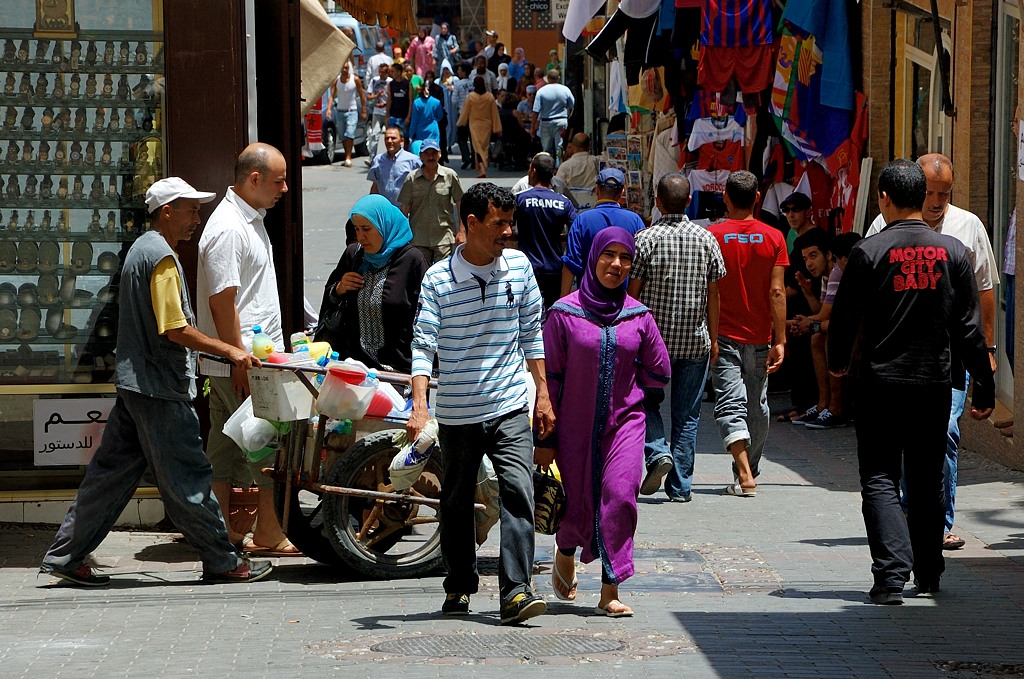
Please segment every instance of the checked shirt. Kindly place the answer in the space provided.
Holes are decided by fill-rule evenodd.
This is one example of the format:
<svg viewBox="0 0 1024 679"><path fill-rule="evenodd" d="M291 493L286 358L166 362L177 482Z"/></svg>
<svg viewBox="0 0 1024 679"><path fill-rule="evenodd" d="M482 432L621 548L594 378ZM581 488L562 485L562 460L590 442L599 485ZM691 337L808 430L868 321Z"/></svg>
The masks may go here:
<svg viewBox="0 0 1024 679"><path fill-rule="evenodd" d="M707 292L709 283L717 281L726 274L724 261L717 241L711 233L681 214L667 214L647 229L636 234L636 255L630 275L644 282L639 300L651 309L671 359L696 359L707 355L711 349L707 321Z"/></svg>

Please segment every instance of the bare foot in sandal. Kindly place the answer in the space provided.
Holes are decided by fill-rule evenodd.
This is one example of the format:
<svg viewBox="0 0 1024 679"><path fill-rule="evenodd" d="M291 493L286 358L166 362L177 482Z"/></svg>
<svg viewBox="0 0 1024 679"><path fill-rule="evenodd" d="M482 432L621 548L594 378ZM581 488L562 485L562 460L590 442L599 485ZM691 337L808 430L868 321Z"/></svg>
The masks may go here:
<svg viewBox="0 0 1024 679"><path fill-rule="evenodd" d="M574 556L563 555L556 546L552 568L552 587L556 597L561 600L570 601L575 601L578 587L578 580L576 576ZM570 573L569 577L565 577L564 573Z"/></svg>
<svg viewBox="0 0 1024 679"><path fill-rule="evenodd" d="M595 612L601 615L614 618L621 617L631 617L633 614L633 610L618 599L618 586L603 583L599 605L595 608Z"/></svg>

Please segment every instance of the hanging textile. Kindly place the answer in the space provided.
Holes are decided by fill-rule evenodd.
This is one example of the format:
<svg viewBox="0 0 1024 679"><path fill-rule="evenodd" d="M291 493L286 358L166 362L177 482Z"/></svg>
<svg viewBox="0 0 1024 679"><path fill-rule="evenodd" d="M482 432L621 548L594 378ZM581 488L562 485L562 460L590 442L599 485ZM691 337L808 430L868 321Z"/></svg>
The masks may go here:
<svg viewBox="0 0 1024 679"><path fill-rule="evenodd" d="M704 0L701 42L703 46L728 47L741 47L773 44L772 25L772 0Z"/></svg>

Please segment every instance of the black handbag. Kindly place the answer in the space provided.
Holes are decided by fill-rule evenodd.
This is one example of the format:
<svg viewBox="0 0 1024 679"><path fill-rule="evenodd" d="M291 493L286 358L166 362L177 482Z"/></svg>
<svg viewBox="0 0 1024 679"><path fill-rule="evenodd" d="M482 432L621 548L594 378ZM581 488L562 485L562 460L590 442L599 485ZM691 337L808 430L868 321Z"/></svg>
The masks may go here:
<svg viewBox="0 0 1024 679"><path fill-rule="evenodd" d="M536 532L547 535L552 535L556 533L566 509L566 496L561 483L554 475L550 468L545 471L538 465L533 473L534 496L535 504L534 522Z"/></svg>

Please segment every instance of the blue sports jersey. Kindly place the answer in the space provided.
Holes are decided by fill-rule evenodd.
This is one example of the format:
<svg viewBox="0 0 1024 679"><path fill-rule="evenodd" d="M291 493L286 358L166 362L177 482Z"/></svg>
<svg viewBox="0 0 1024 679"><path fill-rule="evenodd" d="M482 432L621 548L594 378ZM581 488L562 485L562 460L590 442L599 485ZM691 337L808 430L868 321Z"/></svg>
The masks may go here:
<svg viewBox="0 0 1024 679"><path fill-rule="evenodd" d="M703 0L703 26L701 34L701 44L705 46L728 47L738 47L768 45L773 43L772 20L772 0Z"/></svg>
<svg viewBox="0 0 1024 679"><path fill-rule="evenodd" d="M572 223L576 215L575 208L566 196L544 187L534 187L515 196L517 205L515 215L518 234L518 249L525 253L536 273L559 273L562 267L562 248L561 235Z"/></svg>

